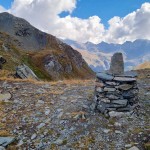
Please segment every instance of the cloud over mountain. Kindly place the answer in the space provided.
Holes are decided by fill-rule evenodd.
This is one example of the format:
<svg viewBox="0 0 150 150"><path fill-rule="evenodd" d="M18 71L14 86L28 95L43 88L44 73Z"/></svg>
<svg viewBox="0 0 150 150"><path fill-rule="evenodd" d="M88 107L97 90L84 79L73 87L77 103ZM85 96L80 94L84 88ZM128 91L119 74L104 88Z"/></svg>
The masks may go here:
<svg viewBox="0 0 150 150"><path fill-rule="evenodd" d="M138 39L150 39L150 30L148 29L150 25L150 20L147 18L150 18L150 3L145 3L137 10L129 14L123 18L116 16L109 20L109 28L105 29L104 25L101 23L101 19L97 16L92 16L86 19L83 19L71 16L71 12L74 11L77 5L77 0L14 0L10 9L6 10L0 5L0 12L7 11L15 15L26 19L33 25L40 29L56 36L60 38L67 39L65 38L83 42L89 41L94 43L98 43L102 41L118 43L122 43L128 40L132 41ZM70 14L65 17L60 17L59 15L64 11Z"/></svg>

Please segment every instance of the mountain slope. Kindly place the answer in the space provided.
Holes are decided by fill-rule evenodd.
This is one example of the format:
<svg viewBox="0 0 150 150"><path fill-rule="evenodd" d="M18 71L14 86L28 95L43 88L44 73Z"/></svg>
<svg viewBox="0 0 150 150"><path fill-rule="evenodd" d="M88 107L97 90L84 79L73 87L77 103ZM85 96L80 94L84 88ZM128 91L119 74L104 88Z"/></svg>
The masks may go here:
<svg viewBox="0 0 150 150"><path fill-rule="evenodd" d="M124 56L125 65L125 69L127 70L132 69L139 64L144 63L142 62L149 61L150 59L150 41L148 40L140 40L140 39L133 42L128 41L122 44L112 44L114 43L109 44L104 42L97 44L89 43L91 42L83 43L76 42L69 40L68 40L63 41L70 45L75 49L82 53L83 58L87 61L90 67L96 72L101 70L108 69L109 67L110 59L114 52L122 52ZM89 55L89 57L87 57L87 52ZM92 58L92 62L89 60ZM97 57L93 57L91 56L93 56L93 55ZM86 55L83 54L86 53Z"/></svg>
<svg viewBox="0 0 150 150"><path fill-rule="evenodd" d="M3 53L10 55L14 54L14 48L16 52L17 50L17 56L15 53L15 59L17 59L19 65L20 61L21 62L25 63L31 67L35 72L37 71L41 78L41 75L44 79L46 75L47 79L53 79L76 78L87 78L93 76L93 71L89 68L87 64L82 57L82 56L79 52L75 50L70 46L60 41L60 40L53 36L43 32L37 29L31 25L26 21L23 19L14 16L8 13L1 13L0 16L0 30L1 36L0 40L1 42L0 48L1 46L0 55L4 55ZM10 57L8 61L13 61L11 57ZM9 69L8 66L7 69Z"/></svg>
<svg viewBox="0 0 150 150"><path fill-rule="evenodd" d="M136 70L145 69L150 69L150 60L149 62L145 62L139 65L135 68Z"/></svg>

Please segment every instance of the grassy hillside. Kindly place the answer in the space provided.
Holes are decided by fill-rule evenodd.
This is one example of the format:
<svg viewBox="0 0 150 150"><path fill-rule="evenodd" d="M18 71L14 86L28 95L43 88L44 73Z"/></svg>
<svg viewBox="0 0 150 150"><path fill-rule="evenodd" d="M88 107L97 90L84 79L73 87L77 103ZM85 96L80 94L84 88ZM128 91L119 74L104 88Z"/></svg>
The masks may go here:
<svg viewBox="0 0 150 150"><path fill-rule="evenodd" d="M148 61L144 63L139 65L135 68L136 70L145 69L150 69L150 61Z"/></svg>
<svg viewBox="0 0 150 150"><path fill-rule="evenodd" d="M2 55L7 61L7 62L3 67L4 70L8 70L6 72L11 74L12 72L14 75L16 66L17 66L23 63L29 66L35 73L40 79L47 80L55 80L55 78L46 72L44 66L44 60L46 56L50 55L54 55L60 63L62 66L66 66L68 62L71 62L69 57L66 55L65 51L61 51L57 46L54 48L48 48L44 50L38 51L26 51L22 50L15 46L15 45L19 45L20 43L12 37L4 33L0 32L0 55ZM73 63L72 64L71 64L73 68L72 72L70 74L64 73L66 72L61 73L59 79L64 79L81 78L85 78L87 75L88 72L89 76L89 77L93 76L93 72L86 66L88 65L83 66L81 70L79 68L79 71ZM64 57L59 57L62 56Z"/></svg>

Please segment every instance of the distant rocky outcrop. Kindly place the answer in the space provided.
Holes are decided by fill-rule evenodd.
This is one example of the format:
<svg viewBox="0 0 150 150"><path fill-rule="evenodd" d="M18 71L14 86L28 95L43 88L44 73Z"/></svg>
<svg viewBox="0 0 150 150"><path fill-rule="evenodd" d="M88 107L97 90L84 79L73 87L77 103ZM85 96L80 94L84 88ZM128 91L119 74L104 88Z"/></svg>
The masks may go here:
<svg viewBox="0 0 150 150"><path fill-rule="evenodd" d="M117 52L122 52L125 59L125 70L130 70L136 67L137 65L150 60L150 40L142 39L138 39L132 42L130 41L128 41L122 44L110 43L102 42L98 44L90 43L92 42L82 43L69 40L65 40L63 41L70 45L75 49L76 49L81 53L83 57L88 63L91 68L96 72L106 70L109 68L110 60L112 55ZM92 57L92 61L91 59Z"/></svg>
<svg viewBox="0 0 150 150"><path fill-rule="evenodd" d="M25 20L14 16L10 14L5 12L6 13L0 13L0 38L0 47L3 51L4 52L8 54L8 53L15 57L12 61L17 60L16 63L20 62L32 67L32 70L40 77L54 80L68 78L88 78L93 76L94 72L90 69L80 53L72 48L72 47L64 43L55 37L49 34L43 32L34 27L29 23Z"/></svg>

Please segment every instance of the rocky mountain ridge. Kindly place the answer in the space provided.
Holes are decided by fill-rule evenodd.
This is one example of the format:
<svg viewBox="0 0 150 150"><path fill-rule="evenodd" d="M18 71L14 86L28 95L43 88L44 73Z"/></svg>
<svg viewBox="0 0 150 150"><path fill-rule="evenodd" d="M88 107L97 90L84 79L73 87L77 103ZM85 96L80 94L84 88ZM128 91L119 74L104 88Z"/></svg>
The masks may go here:
<svg viewBox="0 0 150 150"><path fill-rule="evenodd" d="M77 42L70 40L65 40L63 41L70 45L75 49L76 49L81 53L83 57L87 62L92 69L97 72L100 70L110 69L109 68L109 64L111 56L116 52L122 52L124 56L125 65L125 69L128 70L134 69L136 66L146 61L149 61L150 59L150 41L148 40L139 39L132 42L130 41L128 41L122 44L117 44L102 42L98 44L94 44L90 42L84 43Z"/></svg>
<svg viewBox="0 0 150 150"><path fill-rule="evenodd" d="M26 64L30 66L33 70L33 71L37 72L40 77L55 80L67 78L88 78L94 75L92 71L82 57L82 56L79 52L75 50L70 46L64 43L55 37L49 34L43 32L37 29L25 20L14 16L8 13L1 13L0 16L0 55L2 55L6 56L8 60L8 64L12 64L11 66L8 66L5 68L10 69L14 68L15 64L25 63Z"/></svg>

